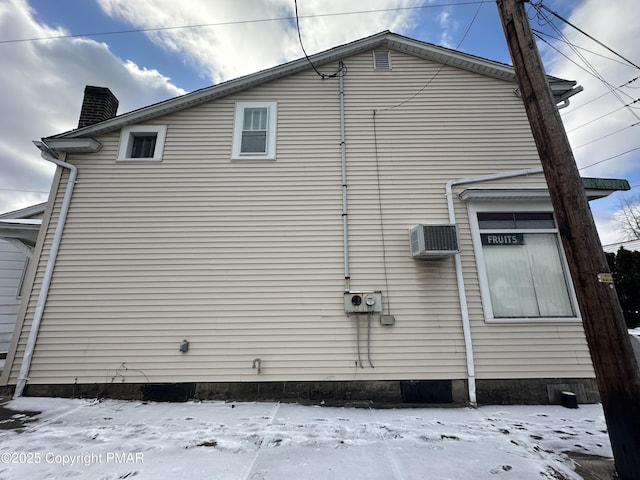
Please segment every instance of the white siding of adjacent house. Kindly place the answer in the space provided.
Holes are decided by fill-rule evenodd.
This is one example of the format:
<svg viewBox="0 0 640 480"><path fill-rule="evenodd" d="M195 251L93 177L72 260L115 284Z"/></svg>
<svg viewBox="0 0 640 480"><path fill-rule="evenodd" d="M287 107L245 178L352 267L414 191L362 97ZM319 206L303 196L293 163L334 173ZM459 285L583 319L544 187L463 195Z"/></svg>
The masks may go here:
<svg viewBox="0 0 640 480"><path fill-rule="evenodd" d="M11 339L14 329L19 306L20 300L18 291L23 277L27 257L10 243L4 240L0 239L0 354L7 354Z"/></svg>
<svg viewBox="0 0 640 480"><path fill-rule="evenodd" d="M310 70L210 103L204 104L152 121L168 126L163 162L116 162L119 132L97 138L104 148L96 154L68 157L80 170L29 377L32 384L125 382L425 379L466 379L465 352L453 258L428 263L410 259L407 229L418 223L448 223L444 184L452 179L535 166L539 161L521 102L513 93L516 85L393 52L391 71L373 71L370 52L345 59L348 69L345 85L351 275L351 290L383 290L383 301L397 320L393 327L381 327L374 318L371 335L371 356L376 369L356 367L356 320L343 312L342 190L341 181L338 79L321 80ZM580 324L487 325L484 320L466 206L457 202L478 378L585 377L593 376ZM276 161L230 161L235 101L278 101L278 131ZM33 315L55 222L51 221L8 381L14 384ZM531 176L482 186L543 186L542 176ZM52 218L57 218L66 180L62 177ZM361 318L362 356L366 357L365 317ZM377 111L377 160L373 128L373 109ZM254 357L262 359L262 374L251 368ZM184 338L191 342L188 354L177 349ZM418 96L400 107L389 109L415 94L429 82ZM386 255L386 271L383 262L382 229Z"/></svg>

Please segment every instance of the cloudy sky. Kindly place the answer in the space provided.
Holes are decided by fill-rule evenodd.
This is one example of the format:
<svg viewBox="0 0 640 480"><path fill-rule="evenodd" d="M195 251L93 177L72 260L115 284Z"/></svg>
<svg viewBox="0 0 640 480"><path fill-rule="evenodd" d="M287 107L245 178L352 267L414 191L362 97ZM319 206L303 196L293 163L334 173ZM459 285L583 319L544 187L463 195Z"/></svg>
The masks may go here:
<svg viewBox="0 0 640 480"><path fill-rule="evenodd" d="M76 127L85 84L109 87L120 100L119 114L207 86L302 57L295 24L293 0L73 0L0 0L0 213L46 200L54 167L41 159L31 141ZM620 57L640 66L640 25L635 19L637 0L606 2L599 0L539 0L532 3L544 5L614 51L618 56L543 10L548 18L541 18L529 4L532 27L544 41L538 41L548 74L576 81L585 88L562 113L582 176L626 178L634 188L627 194L618 193L591 204L603 245L620 240L612 220L623 196L640 195L640 102L633 103L640 95L640 70ZM505 63L511 63L494 0L299 0L300 23L307 53L314 53L387 29L406 36Z"/></svg>

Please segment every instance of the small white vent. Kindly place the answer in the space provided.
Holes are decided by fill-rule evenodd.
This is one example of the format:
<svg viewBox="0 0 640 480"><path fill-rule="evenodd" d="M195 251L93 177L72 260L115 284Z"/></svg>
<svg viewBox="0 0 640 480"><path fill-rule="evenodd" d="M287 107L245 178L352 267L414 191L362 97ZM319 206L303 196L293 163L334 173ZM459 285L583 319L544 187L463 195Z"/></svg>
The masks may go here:
<svg viewBox="0 0 640 480"><path fill-rule="evenodd" d="M456 225L416 225L410 229L411 252L413 258L442 258L454 255L459 252L458 238Z"/></svg>
<svg viewBox="0 0 640 480"><path fill-rule="evenodd" d="M391 52L386 50L374 50L373 52L374 70L391 70Z"/></svg>

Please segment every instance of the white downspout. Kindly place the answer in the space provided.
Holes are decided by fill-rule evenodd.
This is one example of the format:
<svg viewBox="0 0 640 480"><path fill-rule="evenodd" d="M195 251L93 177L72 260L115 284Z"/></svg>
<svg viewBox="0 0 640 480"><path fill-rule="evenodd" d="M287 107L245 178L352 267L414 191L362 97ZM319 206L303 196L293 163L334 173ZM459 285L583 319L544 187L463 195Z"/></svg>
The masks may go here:
<svg viewBox="0 0 640 480"><path fill-rule="evenodd" d="M41 151L42 158L70 171L64 198L62 204L54 235L52 242L51 249L47 263L31 327L27 341L14 395L14 398L22 396L28 378L33 354L45 306L61 240L77 176L77 167L64 161L54 157L51 150L42 142L33 142Z"/></svg>
<svg viewBox="0 0 640 480"><path fill-rule="evenodd" d="M475 377L475 366L471 333L469 315L463 276L461 254L457 253L454 257L462 320L463 333L464 337L468 378L469 401L472 406L477 406L477 401ZM452 186L457 185L468 184L502 179L541 173L543 170L541 166L536 168L490 174L481 176L450 180L446 185L446 192L449 220L450 224L456 224L452 190Z"/></svg>

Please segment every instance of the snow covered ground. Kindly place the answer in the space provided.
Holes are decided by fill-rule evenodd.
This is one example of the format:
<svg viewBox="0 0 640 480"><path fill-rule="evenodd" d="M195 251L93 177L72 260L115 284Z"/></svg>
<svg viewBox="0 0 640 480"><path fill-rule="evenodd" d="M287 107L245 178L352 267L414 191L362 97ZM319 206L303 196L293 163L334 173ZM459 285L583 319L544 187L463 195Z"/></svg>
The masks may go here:
<svg viewBox="0 0 640 480"><path fill-rule="evenodd" d="M558 406L489 406L476 409L460 408L360 409L269 403L228 403L220 402L152 403L111 400L90 400L24 397L9 402L4 406L17 411L35 410L42 412L19 429L0 429L0 479L77 479L106 480L117 479L154 480L171 479L260 480L317 479L380 480L447 479L500 480L581 479L564 452L571 451L610 457L611 452L601 405L581 405L579 409L568 409Z"/></svg>

